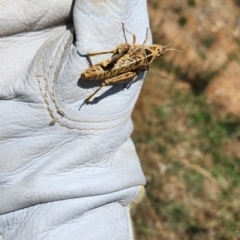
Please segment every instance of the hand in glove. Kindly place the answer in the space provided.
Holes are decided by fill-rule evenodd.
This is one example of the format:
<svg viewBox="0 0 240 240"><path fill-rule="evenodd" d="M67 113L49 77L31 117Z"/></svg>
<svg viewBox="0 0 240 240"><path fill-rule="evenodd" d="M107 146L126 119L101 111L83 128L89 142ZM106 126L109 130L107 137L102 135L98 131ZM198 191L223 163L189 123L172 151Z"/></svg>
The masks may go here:
<svg viewBox="0 0 240 240"><path fill-rule="evenodd" d="M90 104L84 104L84 99L97 89L101 82L81 80L79 75L89 66L86 58L78 55L77 50L81 53L104 51L114 49L118 45L125 42L121 22L125 24L126 28L135 33L139 44L144 41L148 20L146 0L77 0L73 2L69 0L47 1L5 0L0 3L0 136L0 232L5 240L15 240L92 239L96 240L133 239L129 209L145 181L133 144L130 137L133 128L130 116L141 87L143 75L139 75L138 79L128 88L123 90L124 83L102 88ZM106 54L92 57L93 64L107 59ZM132 43L132 36L126 32L127 42Z"/></svg>

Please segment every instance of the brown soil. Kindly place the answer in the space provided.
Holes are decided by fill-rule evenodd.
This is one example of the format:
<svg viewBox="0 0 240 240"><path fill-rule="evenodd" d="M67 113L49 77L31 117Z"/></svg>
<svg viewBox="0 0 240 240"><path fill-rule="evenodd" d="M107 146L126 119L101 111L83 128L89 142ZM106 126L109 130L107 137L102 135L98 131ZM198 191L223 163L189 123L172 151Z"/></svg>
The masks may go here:
<svg viewBox="0 0 240 240"><path fill-rule="evenodd" d="M183 50L184 54L172 51L167 52L151 66L135 109L133 114L134 128L133 138L148 182L146 186L146 198L138 206L133 214L136 234L136 239L152 240L156 239L169 240L236 239L240 239L240 102L240 10L239 1L227 0L181 0L177 1L169 0L149 0L148 2L153 42L165 45L171 42L179 31L180 34L170 47Z"/></svg>

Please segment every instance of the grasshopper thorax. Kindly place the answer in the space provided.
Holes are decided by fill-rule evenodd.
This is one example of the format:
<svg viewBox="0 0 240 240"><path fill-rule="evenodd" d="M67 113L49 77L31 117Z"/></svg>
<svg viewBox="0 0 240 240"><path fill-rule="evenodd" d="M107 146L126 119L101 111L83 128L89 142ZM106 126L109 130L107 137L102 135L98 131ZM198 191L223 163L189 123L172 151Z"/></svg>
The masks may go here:
<svg viewBox="0 0 240 240"><path fill-rule="evenodd" d="M120 44L117 48L117 53L122 54L126 54L124 53L128 52L131 47L131 44L125 43L124 44Z"/></svg>

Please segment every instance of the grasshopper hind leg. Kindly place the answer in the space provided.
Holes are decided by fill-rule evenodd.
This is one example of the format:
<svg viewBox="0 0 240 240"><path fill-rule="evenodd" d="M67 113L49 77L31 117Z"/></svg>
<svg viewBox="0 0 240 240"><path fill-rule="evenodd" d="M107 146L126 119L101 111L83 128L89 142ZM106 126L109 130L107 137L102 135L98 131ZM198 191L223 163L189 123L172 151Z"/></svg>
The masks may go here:
<svg viewBox="0 0 240 240"><path fill-rule="evenodd" d="M124 85L123 89L126 89L124 88L129 89L133 82L134 83L136 81L139 75L139 73L136 73L137 75L133 77L133 79L128 83Z"/></svg>
<svg viewBox="0 0 240 240"><path fill-rule="evenodd" d="M94 95L96 95L97 92L103 87L109 84L106 84L105 80L96 91L95 91L83 101L86 103L89 103L91 99L92 99Z"/></svg>
<svg viewBox="0 0 240 240"><path fill-rule="evenodd" d="M112 84L121 83L125 82L131 78L133 78L133 79L128 85L133 83L137 78L138 76L138 72L126 72L128 73L124 73L109 79L107 79L103 82L102 83L98 89L97 89L89 96L84 100L84 103L89 103L90 101L102 87L107 86Z"/></svg>

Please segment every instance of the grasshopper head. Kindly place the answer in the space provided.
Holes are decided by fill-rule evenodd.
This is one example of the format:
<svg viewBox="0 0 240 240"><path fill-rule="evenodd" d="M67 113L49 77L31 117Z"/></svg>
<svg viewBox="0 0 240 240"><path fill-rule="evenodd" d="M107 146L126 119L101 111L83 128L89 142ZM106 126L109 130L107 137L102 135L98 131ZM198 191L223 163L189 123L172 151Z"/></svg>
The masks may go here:
<svg viewBox="0 0 240 240"><path fill-rule="evenodd" d="M145 47L146 59L147 57L148 64L149 64L157 58L161 56L167 51L175 51L182 52L182 51L175 49L169 49L165 48L169 45L165 46L157 45L158 44L155 44Z"/></svg>
<svg viewBox="0 0 240 240"><path fill-rule="evenodd" d="M155 60L155 58L163 55L165 51L166 48L163 46L155 44L151 45L149 47L150 52L149 50L148 54L151 54L154 58Z"/></svg>
<svg viewBox="0 0 240 240"><path fill-rule="evenodd" d="M146 57L148 64L152 63L156 58L163 55L165 51L165 47L161 46L162 45L152 44L154 45L145 46L144 48L146 56Z"/></svg>

